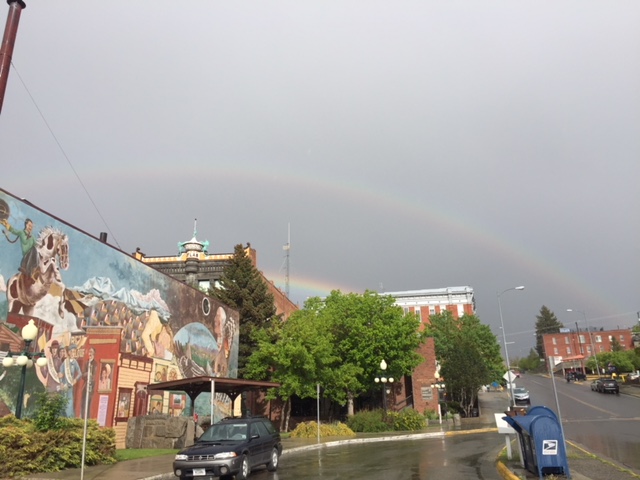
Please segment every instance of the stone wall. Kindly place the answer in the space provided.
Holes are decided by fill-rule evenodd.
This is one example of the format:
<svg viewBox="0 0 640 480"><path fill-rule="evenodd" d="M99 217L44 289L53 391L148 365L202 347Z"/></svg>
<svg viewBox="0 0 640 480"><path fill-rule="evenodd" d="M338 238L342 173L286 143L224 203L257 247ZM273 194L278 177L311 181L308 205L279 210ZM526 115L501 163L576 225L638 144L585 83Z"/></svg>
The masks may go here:
<svg viewBox="0 0 640 480"><path fill-rule="evenodd" d="M178 449L193 445L196 425L191 417L177 417L166 415L148 415L133 417L128 420L125 442L126 448L131 448L140 449L144 448L161 449ZM200 427L198 427L198 434L202 433Z"/></svg>

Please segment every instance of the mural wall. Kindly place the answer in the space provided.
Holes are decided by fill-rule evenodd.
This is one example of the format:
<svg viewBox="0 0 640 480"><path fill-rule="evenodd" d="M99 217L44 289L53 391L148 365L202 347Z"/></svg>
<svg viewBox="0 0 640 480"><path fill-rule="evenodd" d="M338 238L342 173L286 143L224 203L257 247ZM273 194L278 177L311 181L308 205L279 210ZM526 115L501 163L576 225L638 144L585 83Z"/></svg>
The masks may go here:
<svg viewBox="0 0 640 480"><path fill-rule="evenodd" d="M152 413L183 414L188 402L183 392L147 392L146 386L151 383L203 375L236 378L239 314L196 290L141 263L131 256L0 190L0 358L21 343L20 329L27 316L38 318L39 332L34 349L46 352L47 366L29 368L23 414L28 416L34 409L34 393L45 391L63 393L68 399L66 416L83 417L85 400L89 398L89 416L105 426L116 426L132 416ZM19 379L19 367L0 368L0 415L15 411ZM222 398L216 398L219 416L230 414L230 405ZM202 395L197 400L207 405L195 408L208 416L210 399Z"/></svg>

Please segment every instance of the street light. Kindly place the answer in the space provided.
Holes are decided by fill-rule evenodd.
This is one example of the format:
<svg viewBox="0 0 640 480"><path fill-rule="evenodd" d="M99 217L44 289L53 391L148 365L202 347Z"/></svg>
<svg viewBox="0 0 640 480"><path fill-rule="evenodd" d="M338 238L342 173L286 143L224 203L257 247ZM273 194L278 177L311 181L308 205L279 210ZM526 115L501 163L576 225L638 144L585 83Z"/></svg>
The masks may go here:
<svg viewBox="0 0 640 480"><path fill-rule="evenodd" d="M387 383L391 385L394 381L393 377L386 377L387 362L383 359L380 364L381 373L374 379L376 383L383 383L382 393L383 391L383 409L385 421L387 416L387 403L386 396L391 390L387 385ZM387 388L389 389L387 392Z"/></svg>
<svg viewBox="0 0 640 480"><path fill-rule="evenodd" d="M22 408L24 400L26 377L26 369L32 367L34 362L33 359L36 359L36 363L39 367L43 367L48 364L43 352L30 352L29 349L32 342L37 337L38 331L32 318L21 330L21 335L24 342L24 348L22 352L18 353L9 351L7 355L2 361L2 365L6 368L16 365L22 367L21 372L20 384L17 399L15 417L20 419L22 415ZM13 355L18 355L14 362Z"/></svg>
<svg viewBox="0 0 640 480"><path fill-rule="evenodd" d="M514 407L513 389L513 385L511 379L511 371L509 358L507 346L506 337L501 306L501 296L505 293L512 290L516 290L520 291L524 289L524 285L507 289L497 295L502 333L507 369L507 380L509 385L510 393L510 407Z"/></svg>
<svg viewBox="0 0 640 480"><path fill-rule="evenodd" d="M598 376L602 375L601 374L597 358L597 354L593 340L592 333L590 329L586 314L584 311L576 310L569 308L565 311L570 312L582 313L589 336L591 346L593 355L595 360L597 372ZM579 337L578 340L579 342Z"/></svg>

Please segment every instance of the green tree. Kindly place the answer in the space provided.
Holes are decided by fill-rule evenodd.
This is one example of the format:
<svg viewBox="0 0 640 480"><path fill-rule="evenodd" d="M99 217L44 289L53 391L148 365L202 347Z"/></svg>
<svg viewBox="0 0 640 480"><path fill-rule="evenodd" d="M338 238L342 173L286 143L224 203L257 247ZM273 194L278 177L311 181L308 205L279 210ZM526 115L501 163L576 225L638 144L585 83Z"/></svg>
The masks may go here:
<svg viewBox="0 0 640 480"><path fill-rule="evenodd" d="M269 292L268 287L260 273L253 264L244 247L239 244L234 247L234 254L229 264L224 269L218 285L211 289L209 294L230 307L237 309L240 315L239 349L238 358L238 377L243 378L248 360L258 345L257 335L259 331L270 326L272 322L279 320L276 316L276 309L273 295Z"/></svg>
<svg viewBox="0 0 640 480"><path fill-rule="evenodd" d="M543 305L540 310L540 312L536 317L536 350L540 358L544 358L545 354L543 340L543 335L551 333L559 333L560 329L564 327L562 323L558 321L558 320L554 313L547 307Z"/></svg>
<svg viewBox="0 0 640 480"><path fill-rule="evenodd" d="M517 364L522 371L539 371L542 367L542 362L537 352L534 348L531 348L528 356L519 360Z"/></svg>
<svg viewBox="0 0 640 480"><path fill-rule="evenodd" d="M269 378L280 383L281 387L272 393L287 402L294 394L306 399L316 395L316 384L320 384L323 390L323 396L341 405L347 404L350 416L354 413L354 398L370 389L373 379L379 372L379 363L383 358L389 366L388 374L396 378L411 374L422 359L417 352L423 337L419 332L420 322L414 314L406 315L391 296L382 296L370 291L360 294L343 294L339 291L333 291L325 300L315 297L307 300L303 309L296 312L281 326L264 332L257 349L248 365L247 372L253 378L265 380Z"/></svg>
<svg viewBox="0 0 640 480"><path fill-rule="evenodd" d="M464 315L457 320L449 311L430 316L430 323L426 329L426 335L434 338L437 359L441 366L440 374L445 378L446 389L452 400L458 403L468 416L476 402L478 392L481 386L501 379L506 370L500 352L500 346L496 337L491 331L490 327L481 323L476 315Z"/></svg>
<svg viewBox="0 0 640 480"><path fill-rule="evenodd" d="M612 336L611 341L611 351L614 352L619 352L624 351L624 347L623 347L615 336Z"/></svg>

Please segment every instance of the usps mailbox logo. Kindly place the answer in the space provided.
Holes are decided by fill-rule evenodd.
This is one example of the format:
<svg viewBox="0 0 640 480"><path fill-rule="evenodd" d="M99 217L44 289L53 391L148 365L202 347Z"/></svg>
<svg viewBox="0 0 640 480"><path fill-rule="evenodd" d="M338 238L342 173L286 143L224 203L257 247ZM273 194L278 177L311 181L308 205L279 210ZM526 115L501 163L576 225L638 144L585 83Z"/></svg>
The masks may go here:
<svg viewBox="0 0 640 480"><path fill-rule="evenodd" d="M542 447L543 452L541 453L544 455L557 455L558 453L558 440L543 440Z"/></svg>

